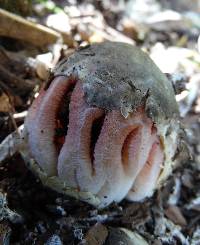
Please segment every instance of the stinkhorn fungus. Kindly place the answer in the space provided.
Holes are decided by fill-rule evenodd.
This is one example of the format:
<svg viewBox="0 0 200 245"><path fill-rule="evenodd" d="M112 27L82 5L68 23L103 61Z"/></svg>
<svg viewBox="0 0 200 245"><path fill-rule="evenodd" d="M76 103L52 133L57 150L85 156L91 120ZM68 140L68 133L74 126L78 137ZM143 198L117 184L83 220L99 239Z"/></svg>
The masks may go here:
<svg viewBox="0 0 200 245"><path fill-rule="evenodd" d="M78 50L68 58L61 61L52 73L49 80L42 89L30 108L25 124L24 130L29 152L24 153L25 159L32 159L32 166L37 164L36 170L43 183L58 191L77 197L98 207L105 207L114 201L119 202L125 198L132 201L140 201L147 197L151 196L153 192L172 171L172 167L178 160L178 147L180 135L180 125L178 119L178 110L172 85L148 56L139 49L128 44L120 43L107 42L99 44L94 44Z"/></svg>

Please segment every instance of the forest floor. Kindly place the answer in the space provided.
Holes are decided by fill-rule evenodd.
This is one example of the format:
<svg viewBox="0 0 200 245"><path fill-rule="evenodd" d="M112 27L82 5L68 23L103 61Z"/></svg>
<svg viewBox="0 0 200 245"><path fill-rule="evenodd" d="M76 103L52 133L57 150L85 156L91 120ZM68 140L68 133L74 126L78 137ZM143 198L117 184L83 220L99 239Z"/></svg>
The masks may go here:
<svg viewBox="0 0 200 245"><path fill-rule="evenodd" d="M49 70L53 68L61 58L69 55L80 45L108 40L125 42L136 45L146 51L163 72L172 75L176 86L182 86L182 90L176 97L180 109L181 121L185 125L188 143L192 158L176 168L163 187L154 194L152 198L148 199L142 203L133 203L124 200L118 204L113 204L104 210L98 210L82 202L64 196L44 187L36 177L28 170L19 154L15 154L12 158L7 159L0 168L0 244L38 244L58 245L65 244L87 244L92 245L115 244L136 244L168 245L172 244L193 245L200 245L200 36L200 19L198 1L152 1L96 1L82 0L78 4L76 0L60 1L33 1L33 5L21 5L19 0L17 6L7 6L8 10L24 17L19 21L7 16L4 12L0 12L0 142L23 123L29 107L42 84L47 79ZM134 233L133 243L120 242L121 237L125 234L121 228L126 228ZM3 209L8 210L9 215L3 216ZM29 21L33 21L34 25L28 25ZM44 32L43 25L47 27Z"/></svg>

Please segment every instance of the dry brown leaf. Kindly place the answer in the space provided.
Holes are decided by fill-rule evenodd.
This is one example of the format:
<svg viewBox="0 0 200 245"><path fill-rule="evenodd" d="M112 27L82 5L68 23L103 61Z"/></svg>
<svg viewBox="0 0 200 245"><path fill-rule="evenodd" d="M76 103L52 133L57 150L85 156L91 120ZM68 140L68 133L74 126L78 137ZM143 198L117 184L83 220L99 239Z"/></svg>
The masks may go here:
<svg viewBox="0 0 200 245"><path fill-rule="evenodd" d="M167 209L165 211L165 215L173 222L178 225L182 226L186 226L187 222L181 211L179 207L174 205L169 205Z"/></svg>
<svg viewBox="0 0 200 245"><path fill-rule="evenodd" d="M10 112L12 107L11 106L9 98L5 93L1 93L0 96L0 112Z"/></svg>
<svg viewBox="0 0 200 245"><path fill-rule="evenodd" d="M87 233L85 238L86 242L87 245L103 245L108 235L108 231L106 227L100 223L96 223Z"/></svg>

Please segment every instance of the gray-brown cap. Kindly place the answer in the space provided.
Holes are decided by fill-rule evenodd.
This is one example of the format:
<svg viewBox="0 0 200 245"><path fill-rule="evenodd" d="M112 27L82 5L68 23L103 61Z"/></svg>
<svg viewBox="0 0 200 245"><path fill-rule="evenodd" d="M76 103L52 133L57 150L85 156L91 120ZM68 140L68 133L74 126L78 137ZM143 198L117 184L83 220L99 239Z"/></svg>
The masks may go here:
<svg viewBox="0 0 200 245"><path fill-rule="evenodd" d="M108 110L119 109L124 116L127 117L129 113L135 110L140 105L145 103L145 107L147 112L153 121L157 122L161 119L170 119L178 115L178 109L173 90L172 84L153 62L147 54L138 48L128 44L116 42L106 42L102 44L93 44L78 50L68 58L61 61L53 72L54 77L60 75L69 76L73 75L82 81L87 102L92 105Z"/></svg>

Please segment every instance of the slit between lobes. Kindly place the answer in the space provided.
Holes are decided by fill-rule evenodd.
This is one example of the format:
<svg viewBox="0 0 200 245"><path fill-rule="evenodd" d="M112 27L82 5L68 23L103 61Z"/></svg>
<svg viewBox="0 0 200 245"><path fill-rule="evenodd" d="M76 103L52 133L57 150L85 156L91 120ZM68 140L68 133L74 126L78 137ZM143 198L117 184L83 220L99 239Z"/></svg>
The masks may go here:
<svg viewBox="0 0 200 245"><path fill-rule="evenodd" d="M95 147L98 139L101 132L102 127L104 122L105 117L105 113L102 113L104 114L94 120L91 127L90 140L90 145L89 147L91 164L92 168L92 174L95 175L94 160L95 162Z"/></svg>
<svg viewBox="0 0 200 245"><path fill-rule="evenodd" d="M56 148L58 155L65 141L65 136L67 135L69 120L69 105L71 100L71 96L74 89L77 83L77 80L75 79L68 79L68 81L66 81L70 84L66 87L66 91L59 104L58 109L56 113L55 120L55 127L54 144Z"/></svg>

